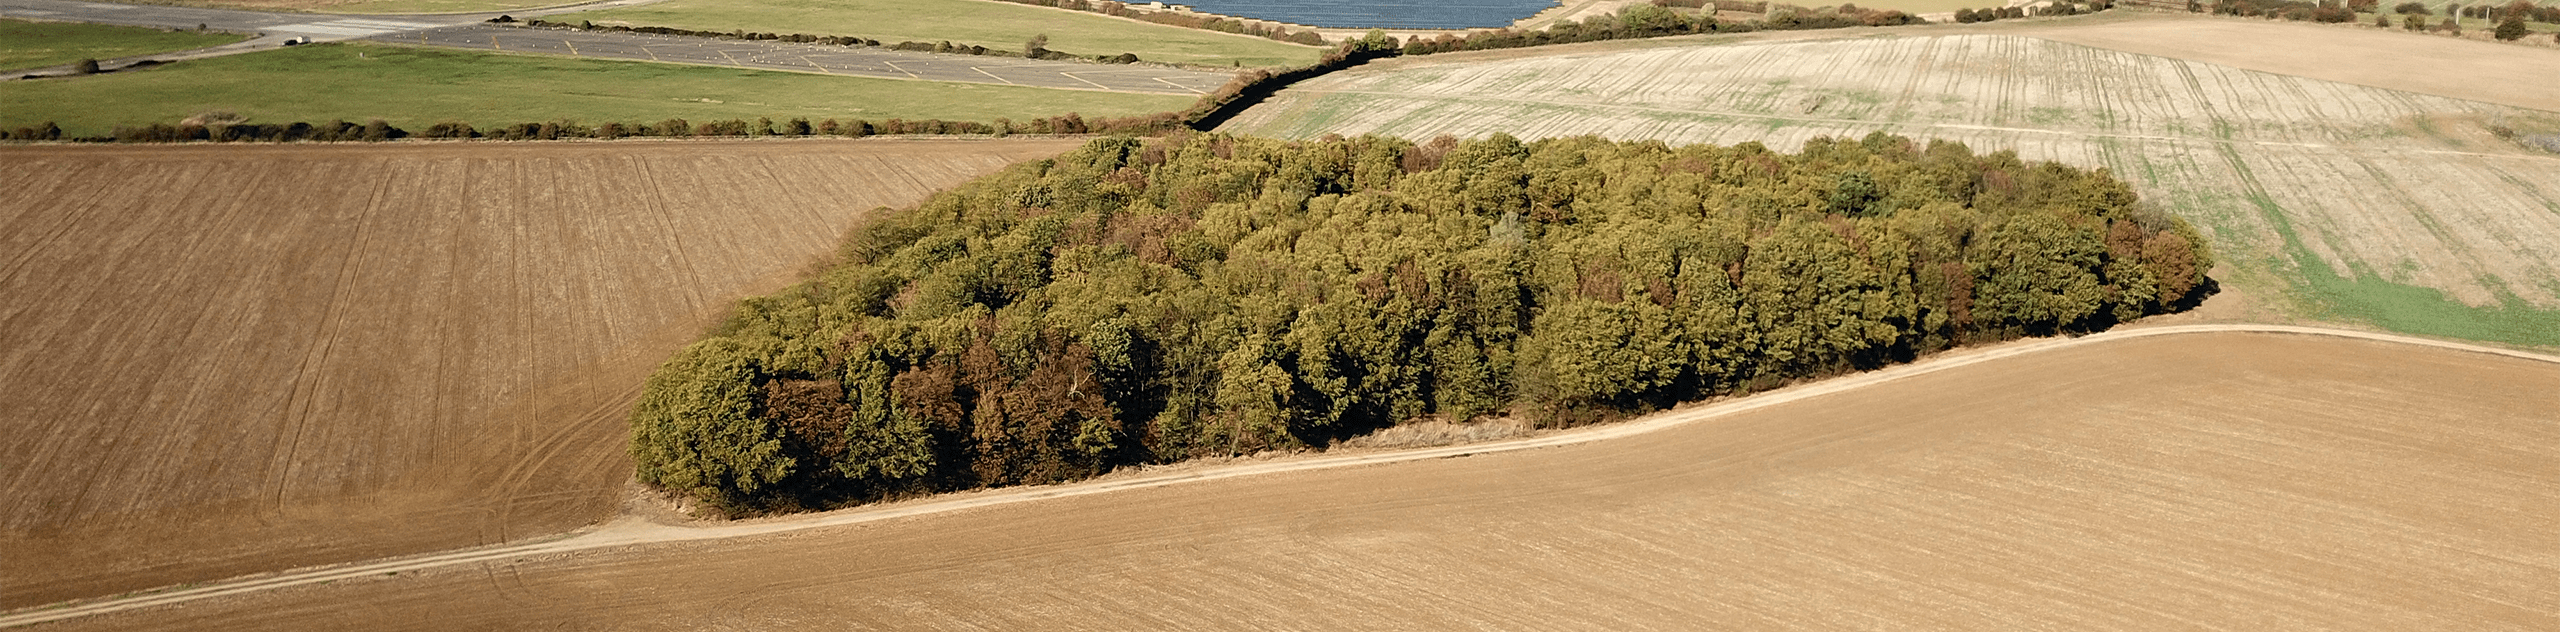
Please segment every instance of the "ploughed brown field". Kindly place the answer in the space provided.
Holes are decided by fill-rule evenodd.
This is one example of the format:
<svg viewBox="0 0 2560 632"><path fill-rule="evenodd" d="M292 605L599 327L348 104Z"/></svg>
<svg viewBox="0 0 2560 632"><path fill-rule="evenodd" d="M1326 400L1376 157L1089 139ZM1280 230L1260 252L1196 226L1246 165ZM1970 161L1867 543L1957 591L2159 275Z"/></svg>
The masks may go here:
<svg viewBox="0 0 2560 632"><path fill-rule="evenodd" d="M57 629L739 629L1826 629L2367 629L2560 630L2560 364L2405 344L2304 335L2219 332L2108 339L1990 360L1616 439L1494 454L1243 477L1010 504L770 536L628 547L453 566L67 621Z"/></svg>
<svg viewBox="0 0 2560 632"><path fill-rule="evenodd" d="M612 515L629 479L623 418L648 370L694 336L732 297L776 286L831 248L854 217L880 206L901 206L1014 161L1064 152L1078 140L863 141L822 142L656 142L327 146L41 147L0 149L0 380L0 608L17 607L255 572L499 542L565 531Z"/></svg>

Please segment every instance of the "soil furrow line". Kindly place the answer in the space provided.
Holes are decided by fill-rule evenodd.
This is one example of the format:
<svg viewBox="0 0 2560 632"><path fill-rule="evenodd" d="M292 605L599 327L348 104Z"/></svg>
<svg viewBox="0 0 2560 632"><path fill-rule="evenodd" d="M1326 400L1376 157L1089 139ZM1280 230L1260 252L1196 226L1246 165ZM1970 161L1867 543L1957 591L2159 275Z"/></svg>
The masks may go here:
<svg viewBox="0 0 2560 632"><path fill-rule="evenodd" d="M2041 339L1977 350L1959 351L1910 364L1652 415L1625 422L1536 437L1481 444L1251 463L1123 479L1008 490L899 505L858 509L769 522L700 527L675 527L623 521L564 539L347 566L305 570L247 580L0 615L0 627L17 626L377 574L443 567L509 558L658 543L736 538L866 523L979 508L1264 475L1501 453L1582 444L1624 438L1977 364L2027 357L2055 350L2145 337L2232 333L2299 335L2372 341L2559 364L2559 356L2388 334L2284 325L2184 325L2124 329L2074 338Z"/></svg>
<svg viewBox="0 0 2560 632"><path fill-rule="evenodd" d="M331 287L327 312L312 339L319 341L292 378L296 395L286 413L294 428L285 434L285 448L278 457L283 472L270 476L273 486L267 510L272 516L281 516L286 503L285 497L298 465L298 454L303 436L307 434L323 382L329 379L328 363L339 338L344 332L344 320L358 307L347 303L365 261L371 254L370 229L374 219L382 210L380 206L391 181L387 178L377 178L374 189L357 221L356 230L340 271Z"/></svg>

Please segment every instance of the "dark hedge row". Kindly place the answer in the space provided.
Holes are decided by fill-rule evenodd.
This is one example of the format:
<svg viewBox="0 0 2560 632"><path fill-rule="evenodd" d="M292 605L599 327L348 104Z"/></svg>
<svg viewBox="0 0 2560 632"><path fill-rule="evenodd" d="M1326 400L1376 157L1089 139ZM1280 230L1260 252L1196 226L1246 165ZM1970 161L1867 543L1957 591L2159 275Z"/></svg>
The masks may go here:
<svg viewBox="0 0 2560 632"><path fill-rule="evenodd" d="M1013 3L1089 12L1179 27L1251 35L1279 41L1318 46L1327 44L1314 29L1291 31L1283 27L1254 25L1237 19L1205 14L1190 14L1134 8L1124 3L1106 0L998 0Z"/></svg>
<svg viewBox="0 0 2560 632"><path fill-rule="evenodd" d="M1129 64L1142 61L1137 55L1130 53L1086 56L1046 49L1044 40L1036 40L1021 50L1002 49L971 45L956 45L948 41L934 42L907 41L885 45L879 40L850 36L825 36L802 34L780 34L739 30L722 32L651 26L599 25L584 21L574 24L533 19L522 22L526 27L609 32L623 32L756 41L773 41L822 45L883 47L903 51L1007 57L1023 57L1048 60L1083 59L1100 63ZM490 20L497 23L515 22L509 15Z"/></svg>
<svg viewBox="0 0 2560 632"><path fill-rule="evenodd" d="M1153 134L1182 126L1178 113L1088 120L1073 112L1061 116L1015 121L1001 118L993 122L891 119L882 121L793 118L785 121L732 119L694 123L683 119L668 119L652 123L609 122L591 125L574 121L530 122L483 129L461 122L444 122L414 132L377 120L362 124L335 121L319 124L187 123L118 127L108 136L66 138L55 123L0 131L0 139L140 143L201 142L337 142L398 140L403 138L525 140L714 137L924 135L1099 134Z"/></svg>
<svg viewBox="0 0 2560 632"><path fill-rule="evenodd" d="M1878 134L1859 140L1816 140L1792 157L1754 145L1677 147L1591 138L1412 142L1374 137L1297 142L1180 132L1160 139L1104 138L1054 159L1018 165L857 229L825 272L782 293L745 300L714 334L679 353L650 378L630 420L640 479L737 512L827 506L910 493L1074 479L1131 464L1319 445L1405 421L1515 415L1566 425L1913 358L1955 345L2029 334L2088 331L2191 304L2207 291L2211 259L2192 227L2140 205L2128 186L2107 174Z"/></svg>

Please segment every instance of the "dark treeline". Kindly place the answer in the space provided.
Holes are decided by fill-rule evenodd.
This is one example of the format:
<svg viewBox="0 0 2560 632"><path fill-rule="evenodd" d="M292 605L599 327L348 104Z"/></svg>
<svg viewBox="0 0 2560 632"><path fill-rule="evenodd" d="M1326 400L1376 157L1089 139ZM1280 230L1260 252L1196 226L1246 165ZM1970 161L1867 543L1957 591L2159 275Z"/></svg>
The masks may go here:
<svg viewBox="0 0 2560 632"><path fill-rule="evenodd" d="M531 28L540 28L634 33L758 41L773 41L841 46L882 46L881 41L853 36L821 36L802 34L780 34L739 30L725 31L695 30L669 27L613 25L599 26L587 21L577 23L553 22L536 18L522 21L522 25ZM500 24L511 24L519 22L510 16L503 15L487 21Z"/></svg>
<svg viewBox="0 0 2560 632"><path fill-rule="evenodd" d="M347 124L246 124L161 123L117 128L107 136L66 137L54 122L12 129L0 128L0 140L67 140L81 142L194 142L378 141L405 138L529 140L630 138L635 137L810 136L838 136L967 134L990 135L1029 134L1157 134L1175 130L1210 127L1292 83L1397 53L1394 38L1374 33L1369 38L1344 41L1307 66L1278 70L1247 70L1184 110L1125 117L1087 119L1076 113L1018 121L1001 118L988 122L933 120L840 121L797 118L778 123L768 118L752 122L739 119L696 123L675 118L652 123L611 122L591 125L572 121L530 122L483 130L461 122L441 122L414 133L377 121L360 126L370 131L361 134L315 133L319 128L342 132ZM1026 43L1026 50L1040 50L1046 41L1042 37Z"/></svg>
<svg viewBox="0 0 2560 632"><path fill-rule="evenodd" d="M1371 60L1398 55L1397 39L1373 29L1365 37L1343 40L1313 64L1280 70L1256 69L1240 73L1218 89L1203 95L1193 106L1173 115L1187 129L1209 131L1266 98L1298 82L1362 64Z"/></svg>
<svg viewBox="0 0 2560 632"><path fill-rule="evenodd" d="M18 127L13 129L0 128L0 140L43 141L61 140L65 137L63 132L57 124L49 121L33 126Z"/></svg>
<svg viewBox="0 0 2560 632"><path fill-rule="evenodd" d="M1179 27L1258 36L1278 41L1320 46L1327 44L1314 29L1291 31L1283 27L1252 24L1242 20L1215 15L1136 9L1124 3L1106 0L999 0L1019 4L1068 9Z"/></svg>
<svg viewBox="0 0 2560 632"><path fill-rule="evenodd" d="M413 132L376 120L363 124L334 121L316 125L302 122L278 124L181 122L117 127L108 136L66 137L55 123L0 130L0 140L66 140L83 142L163 143L176 142L315 142L384 141L408 138L518 140L716 137L926 135L1099 134L1153 134L1182 126L1181 113L1090 119L1071 114L1018 121L1000 118L992 122L888 119L882 121L792 118L784 121L731 119L696 123L678 118L649 123L610 122L592 125L574 121L528 122L483 129L461 122L438 123Z"/></svg>
<svg viewBox="0 0 2560 632"><path fill-rule="evenodd" d="M2327 23L2342 23L2354 21L2359 10L2372 11L2378 0L2320 0L2316 2L2297 0L2221 0L2210 5L2210 12L2223 15L2279 18L2288 20Z"/></svg>
<svg viewBox="0 0 2560 632"><path fill-rule="evenodd" d="M1256 24L1243 20L1215 15L1139 9L1120 2L1105 0L998 0L1018 4L1068 9L1185 28L1251 35L1279 41L1316 46L1326 45L1326 41L1313 29L1293 31L1281 26ZM663 27L596 26L584 22L572 25L535 19L525 23L532 26L564 27L664 34L791 41L809 43L841 44L850 39L852 43L880 46L880 41L860 38L837 38L833 41L820 37L764 33L701 31ZM516 21L510 16L500 16L490 22L507 23ZM1000 49L978 48L979 54L1003 53Z"/></svg>
<svg viewBox="0 0 2560 632"><path fill-rule="evenodd" d="M2491 34L2498 40L2513 41L2533 34L2527 22L2560 23L2560 6L2541 6L2527 0L2511 0L2503 4L2488 2L2474 5L2450 4L2445 7L2448 19L2442 22L2429 21L2437 10L2424 2L2399 2L2386 11L2379 0L2188 0L2189 10L2226 15L2330 23L2346 23L2358 20L2358 14L2372 14L2374 27L2393 28L2392 14L2399 15L2398 27L2413 31L2433 31L2460 35L2461 26L2455 16L2495 21Z"/></svg>
<svg viewBox="0 0 2560 632"><path fill-rule="evenodd" d="M2034 8L2016 7L2004 7L1980 9L1960 9L1953 14L1954 21L1961 23L1973 23L2030 17L2060 17L2086 14L2111 9L2113 4L2112 0L2100 0L2092 3L2055 3Z"/></svg>
<svg viewBox="0 0 2560 632"><path fill-rule="evenodd" d="M574 24L533 19L522 22L526 27L612 32L622 32L759 41L770 41L856 47L884 47L904 51L1008 57L1023 57L1048 60L1082 59L1100 63L1127 64L1142 61L1136 54L1124 52L1114 55L1097 55L1087 56L1047 49L1045 35L1019 50L955 44L949 41L933 42L908 41L885 45L878 40L852 36L794 34L780 34L739 30L727 31L706 31L654 26L596 25L587 20ZM500 16L489 21L500 23L514 22L510 16Z"/></svg>
<svg viewBox="0 0 2560 632"><path fill-rule="evenodd" d="M1878 134L1859 140L1816 139L1792 157L1750 143L1723 148L1577 138L1545 141L1359 138L1297 142L1179 132L1157 139L1103 138L1058 158L1015 166L856 229L824 271L787 291L742 301L723 325L667 362L649 380L631 418L639 479L734 512L816 508L912 493L1076 479L1126 465L1314 446L1411 420L1520 415L1548 425L1573 424L1911 359L1956 345L2033 334L2088 331L2191 304L2204 294L2211 258L2192 227L2149 209L2110 174Z"/></svg>

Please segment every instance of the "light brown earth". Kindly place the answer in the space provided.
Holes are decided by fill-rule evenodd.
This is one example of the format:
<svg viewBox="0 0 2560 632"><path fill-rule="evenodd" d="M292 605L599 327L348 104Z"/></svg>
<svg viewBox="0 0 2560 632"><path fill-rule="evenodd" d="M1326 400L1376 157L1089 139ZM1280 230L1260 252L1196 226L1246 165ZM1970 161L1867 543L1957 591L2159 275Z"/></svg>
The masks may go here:
<svg viewBox="0 0 2560 632"><path fill-rule="evenodd" d="M901 206L1014 161L1063 152L1079 140L977 140L0 148L0 350L0 607L17 607L257 572L517 540L569 530L612 515L628 479L623 416L648 370L695 334L733 297L774 287L828 249L856 216L882 205Z"/></svg>
<svg viewBox="0 0 2560 632"><path fill-rule="evenodd" d="M1076 495L760 537L537 554L75 620L51 629L605 629L626 630L1065 629L2373 629L2549 630L2560 623L2560 430L2560 363L2371 340L2227 332L2118 337L2043 348L1607 440L1471 456L1252 476Z"/></svg>
<svg viewBox="0 0 2560 632"><path fill-rule="evenodd" d="M2560 49L2457 38L2399 30L2185 14L2163 13L2128 17L2109 16L2104 22L2036 21L2001 29L2005 32L2106 49L2198 61L2251 70L2560 112Z"/></svg>

